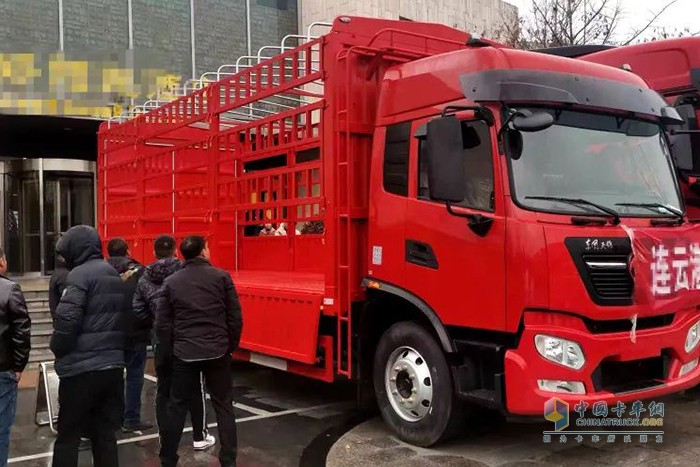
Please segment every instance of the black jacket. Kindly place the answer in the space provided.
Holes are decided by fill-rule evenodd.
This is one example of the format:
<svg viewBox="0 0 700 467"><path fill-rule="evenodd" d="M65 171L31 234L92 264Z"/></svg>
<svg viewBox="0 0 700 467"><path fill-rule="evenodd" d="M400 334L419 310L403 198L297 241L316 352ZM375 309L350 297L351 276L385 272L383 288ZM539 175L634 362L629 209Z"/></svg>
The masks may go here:
<svg viewBox="0 0 700 467"><path fill-rule="evenodd" d="M206 260L202 258L185 261L182 269L165 279L163 291L157 299L155 327L158 342L166 353L170 350L175 357L185 360L198 360L218 358L236 349L239 343L242 329L242 318L240 305L232 279L227 272L214 267Z"/></svg>
<svg viewBox="0 0 700 467"><path fill-rule="evenodd" d="M165 258L154 262L147 266L143 275L139 280L133 298L133 309L135 318L138 324L148 329L152 329L155 320L156 300L159 294L162 293L164 280L168 277L182 268L182 262L176 258Z"/></svg>
<svg viewBox="0 0 700 467"><path fill-rule="evenodd" d="M104 261L101 252L101 242L97 231L92 227L81 225L70 228L60 239L56 248L58 253L65 258L67 267L70 271L67 278L65 291L59 302L54 320L54 330L51 340L50 347L56 358L55 368L59 377L68 377L92 371L123 367L124 363L125 326L124 317L124 286L115 269Z"/></svg>
<svg viewBox="0 0 700 467"><path fill-rule="evenodd" d="M133 349L147 346L150 342L150 333L149 328L141 325L135 318L132 304L134 295L140 278L143 274L144 269L142 265L132 258L124 257L111 257L106 260L117 272L124 285L124 309L126 321L126 342L127 348Z"/></svg>
<svg viewBox="0 0 700 467"><path fill-rule="evenodd" d="M57 258L54 272L52 273L49 285L49 307L52 318L55 318L55 314L58 303L65 287L68 271L66 267L65 262Z"/></svg>
<svg viewBox="0 0 700 467"><path fill-rule="evenodd" d="M9 371L22 372L28 361L30 350L30 330L31 324L24 298L19 285L0 274L0 371Z"/></svg>

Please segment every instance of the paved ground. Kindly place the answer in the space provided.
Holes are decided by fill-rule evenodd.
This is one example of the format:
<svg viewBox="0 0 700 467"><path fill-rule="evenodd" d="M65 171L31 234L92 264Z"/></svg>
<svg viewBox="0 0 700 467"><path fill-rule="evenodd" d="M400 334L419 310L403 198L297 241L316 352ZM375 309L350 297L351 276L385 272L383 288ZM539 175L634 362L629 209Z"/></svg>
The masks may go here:
<svg viewBox="0 0 700 467"><path fill-rule="evenodd" d="M450 466L485 467L557 466L650 465L700 465L700 391L665 398L664 442L658 445L652 440L645 444L636 439L628 444L584 441L581 445L570 439L567 444L543 444L542 430L551 430L551 424L543 420L513 421L507 424L485 427L480 423L455 441L431 450L415 448L399 441L389 433L379 418L366 421L368 415L356 412L352 403L354 392L351 386L329 385L273 370L237 363L233 369L239 428L239 466L244 467L315 467L325 465L330 467L383 466L397 467ZM48 427L37 427L34 422L34 389L21 389L17 420L12 432L10 466L33 467L50 465L53 435ZM158 434L154 429L142 434L121 436L120 442L120 465L130 467L157 467ZM217 466L218 447L196 454L191 449L191 436L188 432L183 438L180 451L183 466ZM144 418L150 422L154 419L152 406L155 384L150 380L144 389ZM91 466L90 456L82 453L80 466ZM215 422L214 414L209 410L209 423Z"/></svg>
<svg viewBox="0 0 700 467"><path fill-rule="evenodd" d="M497 428L490 428L481 433L466 433L458 440L431 450L416 448L401 442L388 432L381 419L376 418L361 424L341 437L332 447L327 458L327 467L346 467L362 465L378 465L394 467L466 466L471 467L571 466L575 467L613 465L696 466L700 464L700 391L664 398L665 408L663 444L657 444L652 438L644 445L638 439L626 444L620 441L614 444L603 442L595 444L588 440L579 445L570 435L567 444L561 444L554 440L548 445L543 443L543 430L552 430L551 423L534 421L527 423L513 421Z"/></svg>
<svg viewBox="0 0 700 467"><path fill-rule="evenodd" d="M331 427L342 425L351 413L353 392L349 386L333 386L280 372L250 365L236 363L233 370L239 439L239 467L298 466L302 455L312 460L319 457L312 452L304 452L315 439ZM50 465L52 447L54 436L48 427L38 427L34 422L35 389L21 389L17 417L11 435L10 466L33 467ZM159 465L157 454L159 445L157 430L153 429L141 434L123 435L119 441L120 465L132 467L155 467ZM192 442L191 433L186 433L182 438L180 453L182 466L218 466L218 445L204 452L195 453L190 447ZM155 420L153 404L147 402L154 400L155 382L146 381L143 398L144 403L143 418L148 421ZM80 466L91 466L91 457L85 452L80 458ZM209 406L208 421L212 425L216 420L213 411ZM216 427L209 430L216 437Z"/></svg>

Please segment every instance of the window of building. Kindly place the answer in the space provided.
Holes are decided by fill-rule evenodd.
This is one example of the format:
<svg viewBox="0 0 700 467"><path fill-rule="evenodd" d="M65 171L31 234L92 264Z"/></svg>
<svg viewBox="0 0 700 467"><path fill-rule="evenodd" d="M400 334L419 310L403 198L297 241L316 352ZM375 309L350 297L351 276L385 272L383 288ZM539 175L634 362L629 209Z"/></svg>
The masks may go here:
<svg viewBox="0 0 700 467"><path fill-rule="evenodd" d="M410 134L411 122L389 125L386 132L383 172L383 184L385 191L402 196L408 196L408 167L410 140Z"/></svg>
<svg viewBox="0 0 700 467"><path fill-rule="evenodd" d="M465 199L455 205L483 211L493 211L495 207L494 184L494 173L491 142L489 128L486 123L479 121L462 121L462 130L465 144L463 155L466 161L465 168L465 179L467 195ZM419 143L419 162L418 195L421 199L429 199L428 179L425 146L425 139L421 139Z"/></svg>

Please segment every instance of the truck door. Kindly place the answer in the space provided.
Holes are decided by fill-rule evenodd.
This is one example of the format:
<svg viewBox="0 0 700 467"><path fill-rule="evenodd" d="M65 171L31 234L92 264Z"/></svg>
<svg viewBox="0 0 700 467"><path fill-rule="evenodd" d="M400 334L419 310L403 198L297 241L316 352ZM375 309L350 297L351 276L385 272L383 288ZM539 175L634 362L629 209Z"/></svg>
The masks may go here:
<svg viewBox="0 0 700 467"><path fill-rule="evenodd" d="M405 220L405 262L404 267L405 283L410 291L422 299L435 310L445 325L469 327L483 329L503 329L505 322L505 230L504 201L495 135L495 130L481 120L461 121L463 135L472 135L463 152L466 162L465 182L468 194L464 201L452 207L455 213L480 215L483 222L491 224L485 233L474 226L470 227L469 220L449 213L444 203L430 201L428 194L427 166L424 162L425 150L424 120L413 122L410 152L410 178Z"/></svg>

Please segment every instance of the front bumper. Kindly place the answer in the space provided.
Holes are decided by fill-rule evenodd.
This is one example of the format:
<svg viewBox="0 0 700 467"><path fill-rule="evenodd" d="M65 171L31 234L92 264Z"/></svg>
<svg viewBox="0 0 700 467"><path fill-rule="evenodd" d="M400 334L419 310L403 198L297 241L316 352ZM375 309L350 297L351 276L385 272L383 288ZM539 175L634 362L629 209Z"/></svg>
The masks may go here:
<svg viewBox="0 0 700 467"><path fill-rule="evenodd" d="M582 320L572 315L549 312L527 312L524 317L524 328L518 348L507 351L505 357L505 378L506 408L509 413L524 415L542 415L545 401L555 397L569 403L571 408L580 401L592 404L604 400L607 404L655 398L684 390L700 383L700 366L679 378L679 372L682 365L700 357L700 345L689 353L685 352L684 345L689 328L700 319L700 311L678 312L669 326L636 331L634 343L631 332L596 334L589 332ZM534 343L536 334L544 334L577 342L582 348L587 363L579 370L571 369L547 360L538 353ZM610 368L634 368L637 362L655 362L655 358L663 361L663 373L649 385L647 380L620 390L612 390L602 384L601 371L611 372ZM537 379L580 381L585 385L586 394L576 394L542 391L537 384ZM618 371L616 375L606 375L617 380L626 378ZM631 381L636 377L633 370L628 377Z"/></svg>

